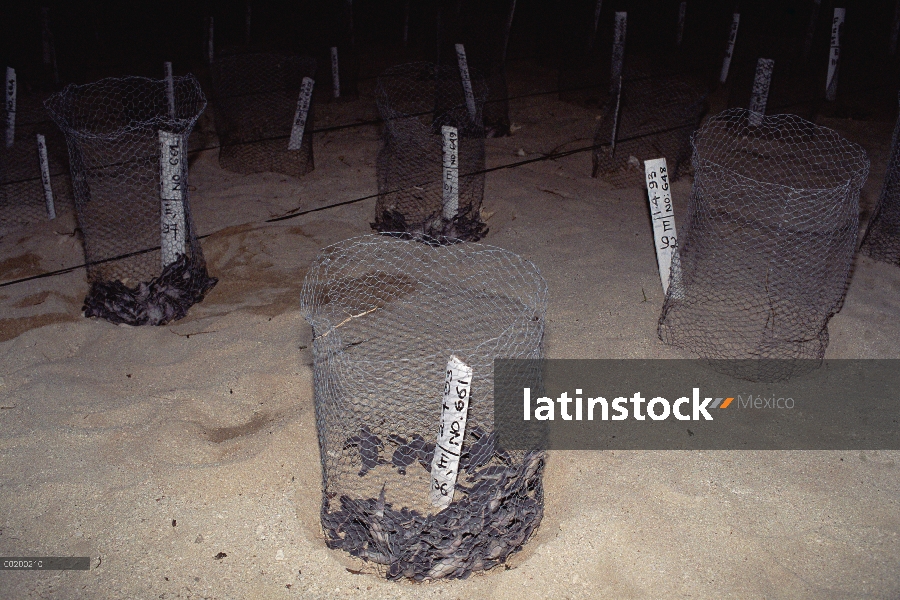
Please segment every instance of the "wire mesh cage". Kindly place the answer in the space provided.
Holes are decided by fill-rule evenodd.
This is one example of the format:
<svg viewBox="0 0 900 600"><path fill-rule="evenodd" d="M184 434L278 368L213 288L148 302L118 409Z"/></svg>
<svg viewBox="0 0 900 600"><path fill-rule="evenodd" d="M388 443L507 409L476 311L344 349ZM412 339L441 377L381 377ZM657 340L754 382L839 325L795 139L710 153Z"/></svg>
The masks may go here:
<svg viewBox="0 0 900 600"><path fill-rule="evenodd" d="M271 53L228 54L218 58L212 67L216 128L220 143L219 162L222 168L244 174L263 172L276 172L300 178L314 169L312 137L313 121L313 106L308 97L304 103L305 121L297 134L293 136L304 78L315 79L316 61L310 58Z"/></svg>
<svg viewBox="0 0 900 600"><path fill-rule="evenodd" d="M0 124L7 126L6 140L13 141L8 146L0 139L0 232L48 220L73 209L72 192L69 180L65 139L57 126L52 122L37 95L18 94L16 109L11 117L4 107L0 108ZM42 168L42 153L46 160L46 174Z"/></svg>
<svg viewBox="0 0 900 600"><path fill-rule="evenodd" d="M456 67L420 62L393 67L378 77L376 92L378 107L385 124L377 159L378 193L374 229L384 232L408 232L476 241L488 232L480 214L484 191L485 133L482 121L482 109L487 92L483 78L476 72L470 73L473 103L468 103L460 70ZM445 126L456 128L454 153L459 159L454 167L456 180L450 191L456 206L448 209L448 196L445 192Z"/></svg>
<svg viewBox="0 0 900 600"><path fill-rule="evenodd" d="M615 94L608 100L601 120L595 132L593 158L593 177L603 179L617 188L644 186L644 160L662 157L667 159L673 178L683 174L690 158L690 136L698 126L707 108L705 95L696 87L674 76L653 76L633 74L622 80L620 93Z"/></svg>
<svg viewBox="0 0 900 600"><path fill-rule="evenodd" d="M507 251L479 244L446 244L428 237L372 235L344 241L325 249L310 268L301 295L302 310L313 331L315 410L323 472L322 525L328 545L382 566L387 577L416 579L461 578L502 563L528 540L543 516L542 475L545 455L538 447L529 451L501 449L493 426L494 358L540 358L548 292L544 281L533 264ZM430 503L432 465L441 417L446 367L453 355L473 369L456 486L450 505L440 510Z"/></svg>
<svg viewBox="0 0 900 600"><path fill-rule="evenodd" d="M191 75L162 81L138 77L110 78L86 85L70 85L47 100L46 107L65 135L68 147L77 217L83 236L90 290L84 304L84 315L101 317L115 323L158 325L180 318L217 282L209 277L190 211L186 141L206 102L196 79Z"/></svg>
<svg viewBox="0 0 900 600"><path fill-rule="evenodd" d="M880 197L867 228L861 247L862 252L874 259L900 266L900 116L893 132L891 152Z"/></svg>
<svg viewBox="0 0 900 600"><path fill-rule="evenodd" d="M776 380L791 375L792 361L822 360L828 343L827 321L841 309L857 240L860 190L868 173L869 162L863 149L829 130L792 115L764 116L741 109L730 109L710 119L692 136L694 179L687 221L674 256L669 286L659 322L659 339L712 360L755 359L734 361L746 379Z"/></svg>

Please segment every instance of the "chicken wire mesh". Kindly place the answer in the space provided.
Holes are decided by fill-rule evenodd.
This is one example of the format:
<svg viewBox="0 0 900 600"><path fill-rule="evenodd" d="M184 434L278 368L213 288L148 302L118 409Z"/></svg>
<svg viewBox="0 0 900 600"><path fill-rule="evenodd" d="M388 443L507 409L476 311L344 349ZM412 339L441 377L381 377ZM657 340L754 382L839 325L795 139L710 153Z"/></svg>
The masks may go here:
<svg viewBox="0 0 900 600"><path fill-rule="evenodd" d="M674 177L681 175L688 164L690 155L690 136L698 126L706 108L706 97L694 86L674 76L658 76L636 75L622 80L620 93L615 94L608 100L601 120L595 132L593 158L593 177L603 179L617 188L644 186L644 160L662 157L666 158Z"/></svg>
<svg viewBox="0 0 900 600"><path fill-rule="evenodd" d="M213 95L215 103L215 122L220 144L219 163L222 168L244 174L263 172L276 172L300 178L314 169L312 137L313 121L312 102L307 103L309 107L299 144L292 144L291 136L304 77L314 79L316 70L316 60L309 58L268 53L226 55L218 58L212 65Z"/></svg>
<svg viewBox="0 0 900 600"><path fill-rule="evenodd" d="M861 247L861 251L874 259L900 266L900 116L893 132L891 152L880 197L869 224Z"/></svg>
<svg viewBox="0 0 900 600"><path fill-rule="evenodd" d="M538 447L528 451L501 449L493 426L494 358L540 358L548 287L533 264L505 250L479 244L445 244L428 237L373 235L347 240L325 249L309 270L301 296L302 313L313 328L315 410L323 473L322 525L328 545L379 565L389 579L461 578L502 563L528 540L543 516L542 475L545 455ZM455 494L451 505L439 511L429 502L431 465L441 419L445 369L452 354L474 369Z"/></svg>
<svg viewBox="0 0 900 600"><path fill-rule="evenodd" d="M377 161L378 193L374 229L384 232L408 232L476 241L488 233L480 214L484 191L485 133L482 121L482 109L487 92L483 78L476 72L470 72L475 112L474 117L470 114L460 72L457 67L420 62L392 67L379 76L376 88L376 99L384 125ZM457 209L448 212L445 208L442 126L456 127L458 137L458 162Z"/></svg>
<svg viewBox="0 0 900 600"><path fill-rule="evenodd" d="M687 220L673 260L669 286L659 322L659 339L715 361L728 361L728 368L745 379L772 380L786 378L803 359L822 360L828 343L827 321L841 309L857 240L860 190L868 173L869 162L863 149L829 130L792 115L764 116L741 109L730 109L710 119L692 136L694 179Z"/></svg>
<svg viewBox="0 0 900 600"><path fill-rule="evenodd" d="M13 144L8 147L0 139L0 232L48 220L52 214L57 216L73 210L72 191L68 176L68 165L65 140L59 129L52 121L37 96L19 93L13 121ZM42 173L39 152L38 134L43 136L47 159L48 181L52 196L53 214L49 210ZM0 125L8 123L8 114L4 106L0 111Z"/></svg>
<svg viewBox="0 0 900 600"><path fill-rule="evenodd" d="M188 191L187 139L206 102L196 79L192 75L165 80L154 80L140 77L110 78L86 85L70 85L47 100L46 107L65 135L68 147L77 217L83 236L90 289L84 304L85 317L97 316L115 323L160 325L181 317L217 282L208 276L191 215Z"/></svg>

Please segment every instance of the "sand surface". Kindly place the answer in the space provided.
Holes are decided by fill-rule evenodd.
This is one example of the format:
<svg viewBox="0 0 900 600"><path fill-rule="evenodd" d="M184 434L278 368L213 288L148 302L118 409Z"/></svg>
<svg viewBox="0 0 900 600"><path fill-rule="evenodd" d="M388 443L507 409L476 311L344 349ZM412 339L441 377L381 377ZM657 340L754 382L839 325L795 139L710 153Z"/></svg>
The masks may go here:
<svg viewBox="0 0 900 600"><path fill-rule="evenodd" d="M243 176L220 170L215 150L204 152L190 165L194 213L210 272L220 283L185 319L162 327L131 328L83 318L79 312L87 287L83 270L0 289L0 555L90 555L90 572L0 572L0 598L683 598L900 598L900 452L551 452L545 475L546 513L537 535L506 565L464 581L420 583L384 581L371 566L325 547L319 521L321 475L313 409L310 329L299 313L298 294L308 265L323 246L370 231L374 199L266 225L264 219L376 193L377 127L369 126L316 135L316 171L300 180L273 174ZM641 189L615 190L590 176L590 153L489 173L484 202L491 231L484 242L517 252L538 266L550 288L545 354L552 358L674 358L691 356L662 344L655 334L662 298L645 197ZM831 322L828 358L900 358L900 269L859 257L844 308ZM511 120L520 127L512 137L487 140L488 167L590 144L598 114L549 95L511 101ZM71 214L17 231L0 238L0 282L82 263L84 259ZM862 197L864 223L880 191L893 123L835 120L823 122L866 148L873 166ZM363 83L358 101L317 106L317 127L374 117L371 82ZM512 96L555 87L554 71L514 62L509 70ZM691 181L675 185L676 217L684 217ZM212 121L207 114L199 127L208 132Z"/></svg>

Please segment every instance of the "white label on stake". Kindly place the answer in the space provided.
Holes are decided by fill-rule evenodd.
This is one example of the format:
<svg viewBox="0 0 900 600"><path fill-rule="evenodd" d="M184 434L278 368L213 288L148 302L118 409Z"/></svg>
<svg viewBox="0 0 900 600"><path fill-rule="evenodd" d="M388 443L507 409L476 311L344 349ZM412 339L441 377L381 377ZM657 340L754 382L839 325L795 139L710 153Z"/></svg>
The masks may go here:
<svg viewBox="0 0 900 600"><path fill-rule="evenodd" d="M37 141L41 178L48 215L48 219L52 220L56 218L55 207L50 177L47 151L45 137L41 134L36 134Z"/></svg>
<svg viewBox="0 0 900 600"><path fill-rule="evenodd" d="M300 150L302 146L302 142L310 106L312 93L314 84L314 80L308 77L304 77L302 83L288 146L288 150Z"/></svg>
<svg viewBox="0 0 900 600"><path fill-rule="evenodd" d="M459 140L457 128L445 125L441 127L442 135L443 183L442 187L443 193L443 217L449 221L457 217L459 201L459 183L458 179L459 165Z"/></svg>
<svg viewBox="0 0 900 600"><path fill-rule="evenodd" d="M209 18L208 37L208 62L213 64L214 60L214 17L210 16Z"/></svg>
<svg viewBox="0 0 900 600"><path fill-rule="evenodd" d="M164 62L166 92L168 107L168 115L170 119L175 119L175 107L174 84L172 65L172 62Z"/></svg>
<svg viewBox="0 0 900 600"><path fill-rule="evenodd" d="M734 13L732 23L726 48L726 52L723 61L720 77L720 83L724 84L727 79L730 67L730 63L733 55L737 36L740 18L740 13Z"/></svg>
<svg viewBox="0 0 900 600"><path fill-rule="evenodd" d="M474 122L477 113L473 90L470 77L465 50L463 44L455 44L459 67L465 98L467 109L471 118Z"/></svg>
<svg viewBox="0 0 900 600"><path fill-rule="evenodd" d="M184 160L183 136L159 130L160 152L161 241L161 258L163 268L177 261L179 257L185 253L185 230L186 226L184 208L186 167Z"/></svg>
<svg viewBox="0 0 900 600"><path fill-rule="evenodd" d="M339 72L338 51L337 47L331 47L330 51L331 55L332 85L333 83L333 97L336 99L340 98L340 79Z"/></svg>
<svg viewBox="0 0 900 600"><path fill-rule="evenodd" d="M750 112L749 121L751 125L756 126L761 125L766 109L766 107L774 65L774 59L759 58L757 64L749 107Z"/></svg>
<svg viewBox="0 0 900 600"><path fill-rule="evenodd" d="M613 43L611 69L611 91L615 92L618 81L622 74L623 70L627 16L627 12L615 12L615 18L614 39Z"/></svg>
<svg viewBox="0 0 900 600"><path fill-rule="evenodd" d="M14 143L15 135L15 123L17 96L17 85L15 71L12 67L6 67L5 90L5 101L4 106L6 114L5 135L5 144L7 148L12 147Z"/></svg>
<svg viewBox="0 0 900 600"><path fill-rule="evenodd" d="M678 18L677 25L677 30L676 45L680 47L682 43L685 22L687 1L682 1L679 6Z"/></svg>
<svg viewBox="0 0 900 600"><path fill-rule="evenodd" d="M672 260L673 255L677 250L677 240L673 207L668 174L665 157L644 161L651 218L653 224L654 238L660 277L664 294L668 291Z"/></svg>
<svg viewBox="0 0 900 600"><path fill-rule="evenodd" d="M439 431L431 469L431 502L435 507L446 508L452 501L458 474L458 465L464 440L473 370L453 355L447 365Z"/></svg>
<svg viewBox="0 0 900 600"><path fill-rule="evenodd" d="M835 8L832 22L830 50L826 88L826 100L833 102L836 98L838 71L840 52L840 38L845 17L845 8Z"/></svg>

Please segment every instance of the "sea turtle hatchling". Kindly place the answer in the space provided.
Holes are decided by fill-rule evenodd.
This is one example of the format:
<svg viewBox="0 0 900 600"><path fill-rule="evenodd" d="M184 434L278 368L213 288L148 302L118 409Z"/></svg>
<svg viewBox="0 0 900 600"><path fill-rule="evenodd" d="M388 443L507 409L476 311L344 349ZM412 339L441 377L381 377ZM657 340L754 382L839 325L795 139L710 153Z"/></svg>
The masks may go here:
<svg viewBox="0 0 900 600"><path fill-rule="evenodd" d="M368 426L365 425L360 428L360 433L350 438L345 442L344 449L352 447L357 447L362 461L362 467L358 474L361 477L366 475L367 472L381 464L386 464L386 461L380 458L379 453L384 444L379 437L372 433Z"/></svg>

